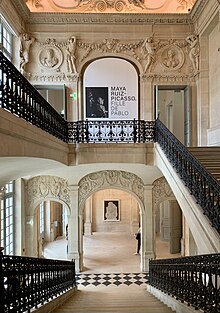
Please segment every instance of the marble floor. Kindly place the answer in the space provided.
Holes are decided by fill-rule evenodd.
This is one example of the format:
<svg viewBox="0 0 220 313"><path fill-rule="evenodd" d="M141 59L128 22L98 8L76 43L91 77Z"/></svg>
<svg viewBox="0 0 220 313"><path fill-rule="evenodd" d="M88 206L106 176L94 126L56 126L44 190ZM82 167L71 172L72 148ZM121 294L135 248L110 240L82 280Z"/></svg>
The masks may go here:
<svg viewBox="0 0 220 313"><path fill-rule="evenodd" d="M102 273L140 273L140 255L135 255L137 242L134 236L124 233L103 233L97 232L92 235L87 235L83 237L83 274ZM45 258L60 259L67 259L67 244L65 238L59 237L53 242L44 245L43 254ZM179 257L181 254L169 254L169 242L160 241L157 237L156 244L156 258Z"/></svg>

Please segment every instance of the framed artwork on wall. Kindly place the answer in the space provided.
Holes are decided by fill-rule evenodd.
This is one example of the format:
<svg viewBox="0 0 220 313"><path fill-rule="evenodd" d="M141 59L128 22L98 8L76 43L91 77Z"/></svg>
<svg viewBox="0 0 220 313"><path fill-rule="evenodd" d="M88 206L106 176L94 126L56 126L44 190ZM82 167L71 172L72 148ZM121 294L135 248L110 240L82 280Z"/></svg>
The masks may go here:
<svg viewBox="0 0 220 313"><path fill-rule="evenodd" d="M116 221L114 222L120 221L120 213L119 200L104 200L104 221Z"/></svg>

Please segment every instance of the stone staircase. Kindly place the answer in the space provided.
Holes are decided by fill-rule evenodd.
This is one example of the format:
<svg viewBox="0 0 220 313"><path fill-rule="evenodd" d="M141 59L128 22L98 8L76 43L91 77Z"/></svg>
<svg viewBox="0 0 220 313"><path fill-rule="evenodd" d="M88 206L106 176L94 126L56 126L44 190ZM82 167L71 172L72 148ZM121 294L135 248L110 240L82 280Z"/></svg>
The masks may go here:
<svg viewBox="0 0 220 313"><path fill-rule="evenodd" d="M90 285L85 287L79 286L75 294L65 302L59 307L52 312L55 313L169 313L174 312L168 307L151 294L146 290L146 283L140 286L136 285L126 285L124 284L119 286L111 285L107 286L103 285L96 286Z"/></svg>
<svg viewBox="0 0 220 313"><path fill-rule="evenodd" d="M212 146L214 147L188 147L188 149L192 154L195 158L196 157L209 173L212 174L213 177L220 182L220 147L216 147Z"/></svg>

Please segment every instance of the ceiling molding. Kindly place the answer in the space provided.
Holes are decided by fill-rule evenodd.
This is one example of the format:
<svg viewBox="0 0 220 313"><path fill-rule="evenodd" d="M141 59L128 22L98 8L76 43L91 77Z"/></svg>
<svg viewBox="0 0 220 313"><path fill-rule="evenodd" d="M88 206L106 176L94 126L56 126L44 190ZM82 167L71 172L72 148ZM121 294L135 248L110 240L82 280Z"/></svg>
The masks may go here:
<svg viewBox="0 0 220 313"><path fill-rule="evenodd" d="M32 13L26 5L24 0L17 0L12 2L13 4L19 14L26 23L30 24L52 24L56 23L61 25L62 24L123 24L150 25L155 24L182 25L187 25L192 24L191 15L187 13L177 13L173 14L157 13L96 13L42 13L38 12Z"/></svg>
<svg viewBox="0 0 220 313"><path fill-rule="evenodd" d="M139 25L165 24L172 25L176 24L181 25L186 25L193 24L189 14L137 14L119 13L115 14L107 13L74 13L31 13L27 21L30 24L54 24L52 23L61 24L115 24L132 24Z"/></svg>
<svg viewBox="0 0 220 313"><path fill-rule="evenodd" d="M191 12L191 17L194 24L196 21L202 13L203 9L204 10L206 3L207 5L207 0L197 0L195 3Z"/></svg>

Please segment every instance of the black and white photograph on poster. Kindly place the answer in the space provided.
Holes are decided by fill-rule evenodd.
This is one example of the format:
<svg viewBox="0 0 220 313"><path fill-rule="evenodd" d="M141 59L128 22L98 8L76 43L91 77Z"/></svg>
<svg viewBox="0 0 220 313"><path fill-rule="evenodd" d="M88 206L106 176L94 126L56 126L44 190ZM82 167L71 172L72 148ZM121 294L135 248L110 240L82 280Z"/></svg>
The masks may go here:
<svg viewBox="0 0 220 313"><path fill-rule="evenodd" d="M119 200L104 200L104 221L119 221L120 219L119 202Z"/></svg>
<svg viewBox="0 0 220 313"><path fill-rule="evenodd" d="M86 87L86 118L107 118L109 117L108 106L108 87Z"/></svg>

